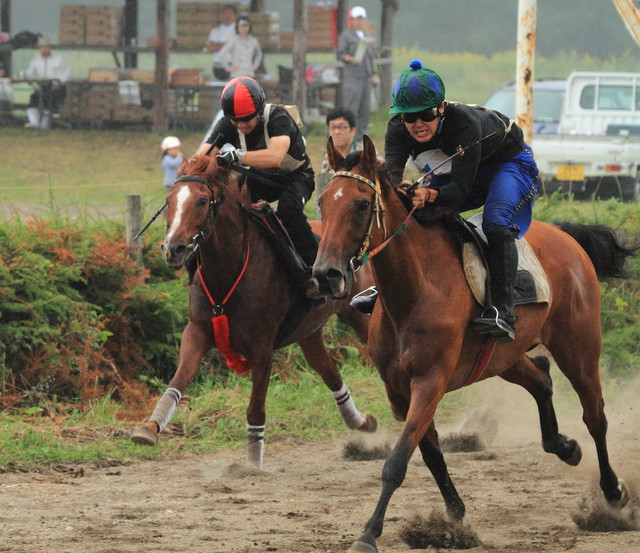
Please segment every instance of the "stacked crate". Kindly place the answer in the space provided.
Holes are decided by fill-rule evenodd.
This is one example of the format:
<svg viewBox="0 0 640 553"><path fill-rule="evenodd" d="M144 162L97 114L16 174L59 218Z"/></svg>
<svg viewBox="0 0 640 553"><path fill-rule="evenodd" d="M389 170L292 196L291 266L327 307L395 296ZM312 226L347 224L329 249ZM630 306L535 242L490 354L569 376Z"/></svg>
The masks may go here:
<svg viewBox="0 0 640 553"><path fill-rule="evenodd" d="M63 5L60 9L60 30L59 43L66 45L119 46L122 42L122 34L124 10L122 7L103 6Z"/></svg>
<svg viewBox="0 0 640 553"><path fill-rule="evenodd" d="M60 7L60 20L59 43L63 45L81 45L85 44L86 12L86 6L78 5L64 5Z"/></svg>
<svg viewBox="0 0 640 553"><path fill-rule="evenodd" d="M307 46L311 49L330 49L334 48L335 21L335 9L330 7L309 5L307 8L308 26L308 41Z"/></svg>
<svg viewBox="0 0 640 553"><path fill-rule="evenodd" d="M251 23L252 34L255 36L263 49L273 49L280 48L280 17L278 12L262 12L260 13L253 13L249 14L249 19Z"/></svg>

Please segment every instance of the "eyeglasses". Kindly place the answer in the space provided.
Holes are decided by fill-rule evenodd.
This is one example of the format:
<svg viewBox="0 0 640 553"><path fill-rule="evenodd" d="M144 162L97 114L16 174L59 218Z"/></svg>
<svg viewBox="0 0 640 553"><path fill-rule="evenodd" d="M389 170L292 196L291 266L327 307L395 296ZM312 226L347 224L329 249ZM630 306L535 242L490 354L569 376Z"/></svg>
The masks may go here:
<svg viewBox="0 0 640 553"><path fill-rule="evenodd" d="M418 112L410 113L402 113L401 116L403 122L413 124L419 119L424 122L431 122L438 117L438 106Z"/></svg>
<svg viewBox="0 0 640 553"><path fill-rule="evenodd" d="M351 129L351 127L347 125L335 125L337 126L330 125L329 127L329 131L346 131Z"/></svg>
<svg viewBox="0 0 640 553"><path fill-rule="evenodd" d="M246 116L240 117L233 117L229 116L229 119L235 122L247 122L254 118L257 114L257 112L253 112L255 113Z"/></svg>

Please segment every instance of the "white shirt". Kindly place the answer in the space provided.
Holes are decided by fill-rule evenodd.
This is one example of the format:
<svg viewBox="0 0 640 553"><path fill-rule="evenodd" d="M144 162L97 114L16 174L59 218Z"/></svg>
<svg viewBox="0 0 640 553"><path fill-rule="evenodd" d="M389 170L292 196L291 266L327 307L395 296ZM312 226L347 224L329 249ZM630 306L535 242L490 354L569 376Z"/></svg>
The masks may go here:
<svg viewBox="0 0 640 553"><path fill-rule="evenodd" d="M231 38L236 35L236 23L234 22L228 25L221 24L211 29L209 36L209 42L226 43ZM218 62L225 66L226 66L232 61L228 55L224 59L220 59L217 52L214 52L212 57L214 62Z"/></svg>
<svg viewBox="0 0 640 553"><path fill-rule="evenodd" d="M63 83L69 80L71 72L71 68L67 61L60 55L52 52L49 56L45 57L39 55L33 58L25 74L26 78L39 79L47 79L58 80Z"/></svg>

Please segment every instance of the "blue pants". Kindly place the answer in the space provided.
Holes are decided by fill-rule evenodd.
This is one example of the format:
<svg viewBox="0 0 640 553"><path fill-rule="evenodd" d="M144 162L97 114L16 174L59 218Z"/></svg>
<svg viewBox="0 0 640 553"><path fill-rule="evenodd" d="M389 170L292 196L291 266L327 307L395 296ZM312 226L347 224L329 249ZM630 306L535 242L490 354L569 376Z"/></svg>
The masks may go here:
<svg viewBox="0 0 640 553"><path fill-rule="evenodd" d="M532 150L527 146L521 153L505 161L481 167L472 186L470 193L460 211L475 209L484 205L483 231L487 234L500 229L508 228L518 232L518 239L526 232L531 223L532 209L538 185L538 169L534 159Z"/></svg>

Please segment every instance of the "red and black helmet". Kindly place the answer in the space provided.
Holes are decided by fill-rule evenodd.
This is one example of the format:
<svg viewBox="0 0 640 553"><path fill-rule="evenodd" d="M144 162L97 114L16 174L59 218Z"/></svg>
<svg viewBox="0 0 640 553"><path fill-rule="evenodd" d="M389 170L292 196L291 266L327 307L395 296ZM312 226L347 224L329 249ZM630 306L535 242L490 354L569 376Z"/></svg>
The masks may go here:
<svg viewBox="0 0 640 553"><path fill-rule="evenodd" d="M257 81L250 77L242 76L230 80L224 88L221 95L221 105L224 115L230 119L239 120L248 120L257 114L262 112L266 99L265 92Z"/></svg>

